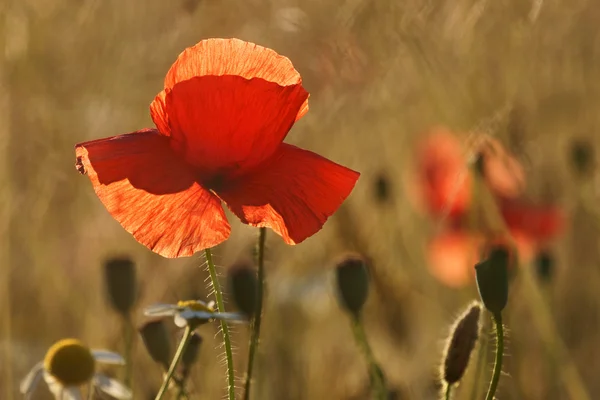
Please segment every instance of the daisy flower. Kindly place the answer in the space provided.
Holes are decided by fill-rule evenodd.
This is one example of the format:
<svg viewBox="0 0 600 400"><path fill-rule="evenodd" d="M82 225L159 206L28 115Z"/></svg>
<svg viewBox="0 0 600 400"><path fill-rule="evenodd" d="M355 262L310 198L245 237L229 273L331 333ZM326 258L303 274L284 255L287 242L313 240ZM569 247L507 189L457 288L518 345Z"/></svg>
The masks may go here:
<svg viewBox="0 0 600 400"><path fill-rule="evenodd" d="M244 322L248 319L241 313L223 312L217 312L214 306L216 302L212 301L207 303L200 300L188 300L186 301L180 301L176 304L157 304L147 307L144 312L144 315L152 317L163 317L170 316L174 317L175 324L179 327L184 327L188 325L195 327L214 320L222 320L238 322Z"/></svg>
<svg viewBox="0 0 600 400"><path fill-rule="evenodd" d="M36 364L23 380L20 385L20 391L24 394L26 399L31 399L33 393L43 378L56 399L65 400L82 400L81 386L88 386L88 391L100 391L116 399L131 399L132 395L130 390L117 381L103 374L95 372L97 363L113 365L124 365L125 361L120 355L106 350L94 350L89 348L76 339L62 339L49 348L43 361Z"/></svg>

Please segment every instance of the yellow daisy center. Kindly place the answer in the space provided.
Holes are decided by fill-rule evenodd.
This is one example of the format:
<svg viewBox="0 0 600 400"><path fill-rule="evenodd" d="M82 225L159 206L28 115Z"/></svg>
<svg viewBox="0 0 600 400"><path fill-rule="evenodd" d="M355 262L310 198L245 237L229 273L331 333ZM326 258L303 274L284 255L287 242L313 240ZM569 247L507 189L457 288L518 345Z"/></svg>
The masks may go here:
<svg viewBox="0 0 600 400"><path fill-rule="evenodd" d="M89 348L76 339L63 339L51 346L44 359L44 369L60 383L64 386L78 386L89 382L93 377L95 370L95 360Z"/></svg>
<svg viewBox="0 0 600 400"><path fill-rule="evenodd" d="M178 307L183 308L188 308L194 311L214 312L214 309L210 307L206 304L202 302L194 300L188 300L186 301L179 301L177 304Z"/></svg>

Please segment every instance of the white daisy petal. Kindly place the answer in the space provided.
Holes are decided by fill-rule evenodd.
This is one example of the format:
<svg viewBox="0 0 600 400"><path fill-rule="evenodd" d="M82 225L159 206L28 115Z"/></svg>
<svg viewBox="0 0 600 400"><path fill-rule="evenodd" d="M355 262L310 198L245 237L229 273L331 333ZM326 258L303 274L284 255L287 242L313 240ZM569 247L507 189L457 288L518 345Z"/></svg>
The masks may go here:
<svg viewBox="0 0 600 400"><path fill-rule="evenodd" d="M211 300L211 301L207 303L201 302L204 303L208 308L213 309L215 308L215 304L216 304L214 300Z"/></svg>
<svg viewBox="0 0 600 400"><path fill-rule="evenodd" d="M194 318L201 319L212 319L214 314L209 312L192 310L190 309L186 309L181 311L178 315L183 318L186 319L190 319Z"/></svg>
<svg viewBox="0 0 600 400"><path fill-rule="evenodd" d="M83 400L83 399L80 388L76 387L63 387L61 391L61 397L57 397L60 399L63 400Z"/></svg>
<svg viewBox="0 0 600 400"><path fill-rule="evenodd" d="M99 349L93 349L91 352L95 360L100 363L116 365L125 365L126 363L124 358L118 354L107 350Z"/></svg>
<svg viewBox="0 0 600 400"><path fill-rule="evenodd" d="M45 370L43 372L43 377L50 391L54 396L57 399L62 399L63 387L54 377Z"/></svg>
<svg viewBox="0 0 600 400"><path fill-rule="evenodd" d="M242 323L247 322L247 318L244 314L240 313L230 312L225 312L221 313L214 313L213 318L221 320L226 320L232 322L237 322Z"/></svg>
<svg viewBox="0 0 600 400"><path fill-rule="evenodd" d="M38 362L29 372L21 382L20 385L20 392L28 397L29 394L34 391L39 382L43 375L43 362Z"/></svg>
<svg viewBox="0 0 600 400"><path fill-rule="evenodd" d="M176 326L182 328L187 326L187 320L184 318L179 315L181 314L176 314L174 318L174 322Z"/></svg>
<svg viewBox="0 0 600 400"><path fill-rule="evenodd" d="M96 374L94 377L94 385L100 390L116 399L123 400L132 399L132 394L130 390L118 381L101 374Z"/></svg>
<svg viewBox="0 0 600 400"><path fill-rule="evenodd" d="M144 315L147 316L161 317L168 316L173 316L178 311L179 307L174 304L157 304L146 307L144 310Z"/></svg>

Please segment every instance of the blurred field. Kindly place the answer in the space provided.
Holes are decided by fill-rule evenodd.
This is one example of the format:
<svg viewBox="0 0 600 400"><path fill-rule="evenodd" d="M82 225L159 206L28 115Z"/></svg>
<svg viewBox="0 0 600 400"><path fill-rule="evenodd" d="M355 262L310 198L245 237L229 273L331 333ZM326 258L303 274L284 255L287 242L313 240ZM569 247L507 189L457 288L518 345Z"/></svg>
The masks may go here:
<svg viewBox="0 0 600 400"><path fill-rule="evenodd" d="M268 46L292 59L311 95L310 111L292 130L287 140L362 172L356 191L319 234L292 248L268 232L268 296L258 375L259 399L368 399L368 376L344 315L332 297L331 264L343 250L361 250L373 259L374 283L367 307L368 335L398 399L435 399L437 367L449 323L477 293L475 287L459 291L445 288L432 278L425 267L424 245L434 226L410 206L403 184L414 144L423 130L439 124L466 131L476 127L497 137L521 159L527 168L529 198L563 204L570 216L569 229L556 246L557 268L552 281L538 288L555 321L555 333L539 323L539 304L527 274L520 274L512 286L506 320L509 331L508 355L497 399L571 399L565 388L580 377L591 399L600 398L600 297L599 225L593 214L599 200L593 184L575 179L567 159L570 141L581 137L598 147L600 117L600 4L590 0L321 1L141 0L3 0L0 75L0 312L0 399L18 398L18 382L53 342L64 337L79 337L91 346L123 351L118 318L105 305L101 263L109 255L127 253L135 258L142 283L139 305L207 295L202 257L168 260L149 252L118 225L95 196L88 180L75 171L74 143L153 126L147 106L161 89L166 70L183 49L207 37L236 37ZM216 324L200 328L204 342L191 386L198 399L219 399L224 395L225 376ZM250 254L258 232L232 219L232 238L214 251L223 273L232 262ZM149 399L160 384L160 371L135 338L135 399ZM245 367L247 328L235 328L236 364L240 380ZM391 200L381 203L374 197L375 183L381 173L390 180ZM556 333L568 350L568 358L553 359L545 338L556 339ZM457 393L457 399L469 399L471 375ZM135 322L145 321L140 309ZM583 191L590 206L582 204Z"/></svg>

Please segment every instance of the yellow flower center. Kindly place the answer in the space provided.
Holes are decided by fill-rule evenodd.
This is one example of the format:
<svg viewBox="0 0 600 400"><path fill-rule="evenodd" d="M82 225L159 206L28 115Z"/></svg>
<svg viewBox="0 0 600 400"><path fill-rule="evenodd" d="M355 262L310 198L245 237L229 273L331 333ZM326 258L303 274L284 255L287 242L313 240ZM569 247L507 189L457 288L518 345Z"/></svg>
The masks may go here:
<svg viewBox="0 0 600 400"><path fill-rule="evenodd" d="M95 370L95 360L90 350L79 341L75 339L63 339L51 346L44 359L44 368L50 374L63 386L78 386L89 382L93 377Z"/></svg>
<svg viewBox="0 0 600 400"><path fill-rule="evenodd" d="M210 307L206 304L202 302L194 300L188 300L186 301L179 301L177 304L178 307L183 308L188 308L194 311L214 312L214 309Z"/></svg>

